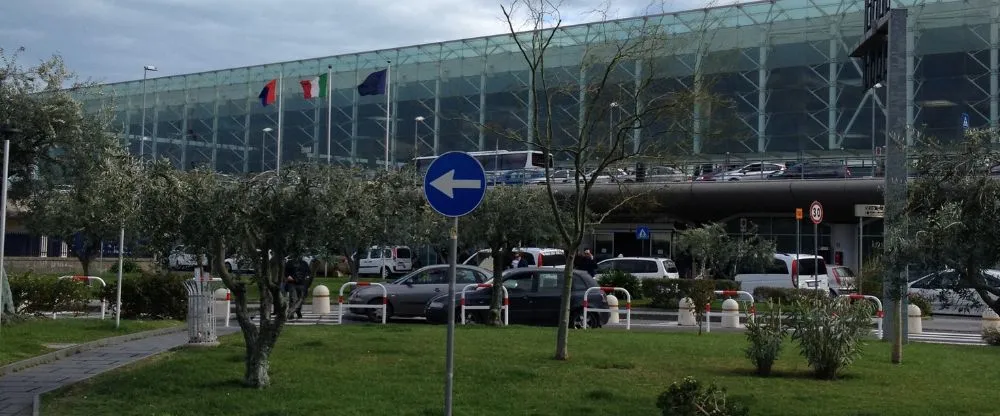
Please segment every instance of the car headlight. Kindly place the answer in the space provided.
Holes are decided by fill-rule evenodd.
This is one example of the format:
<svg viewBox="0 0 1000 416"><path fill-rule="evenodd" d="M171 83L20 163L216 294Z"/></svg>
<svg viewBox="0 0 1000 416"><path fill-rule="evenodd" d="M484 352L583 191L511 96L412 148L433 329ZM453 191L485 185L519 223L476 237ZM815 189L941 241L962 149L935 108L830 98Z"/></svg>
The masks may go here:
<svg viewBox="0 0 1000 416"><path fill-rule="evenodd" d="M430 302L428 306L429 309L436 309L443 308L444 306L443 302L437 301L433 301L435 302Z"/></svg>

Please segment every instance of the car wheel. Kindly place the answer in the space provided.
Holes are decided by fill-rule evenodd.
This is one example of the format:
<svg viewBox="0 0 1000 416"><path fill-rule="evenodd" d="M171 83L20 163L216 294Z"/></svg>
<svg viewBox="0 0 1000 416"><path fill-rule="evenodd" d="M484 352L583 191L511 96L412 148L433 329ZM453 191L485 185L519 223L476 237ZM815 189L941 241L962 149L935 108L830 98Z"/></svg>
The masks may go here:
<svg viewBox="0 0 1000 416"><path fill-rule="evenodd" d="M735 178L730 178L729 181L739 181L739 179L734 177Z"/></svg>
<svg viewBox="0 0 1000 416"><path fill-rule="evenodd" d="M367 316L370 321L374 323L382 323L382 309L378 308L370 308ZM386 323L393 315L393 308L391 304L386 304ZM383 298L376 298L368 302L369 305L376 305L381 304Z"/></svg>
<svg viewBox="0 0 1000 416"><path fill-rule="evenodd" d="M571 327L577 329L583 329L583 315L582 310L578 311L574 311L571 317ZM596 313L589 313L587 317L587 328L601 328L599 317Z"/></svg>
<svg viewBox="0 0 1000 416"><path fill-rule="evenodd" d="M474 310L465 310L465 324L468 325L482 324L486 323L485 317L481 314ZM461 307L456 308L456 323L461 325Z"/></svg>

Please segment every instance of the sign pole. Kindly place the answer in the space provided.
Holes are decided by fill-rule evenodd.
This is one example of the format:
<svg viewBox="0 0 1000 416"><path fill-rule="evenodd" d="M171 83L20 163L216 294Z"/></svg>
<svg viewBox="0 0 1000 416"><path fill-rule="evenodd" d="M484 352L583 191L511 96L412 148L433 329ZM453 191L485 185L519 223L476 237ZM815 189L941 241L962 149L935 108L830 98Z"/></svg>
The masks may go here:
<svg viewBox="0 0 1000 416"><path fill-rule="evenodd" d="M862 273L863 267L864 266L863 259L863 223L864 217L859 216L858 229L858 266L857 275L861 277L857 283L856 281L856 288L859 294L863 294L861 282L863 281L864 277Z"/></svg>
<svg viewBox="0 0 1000 416"><path fill-rule="evenodd" d="M818 290L819 289L818 282L818 223L814 223L814 267L813 272L814 288Z"/></svg>
<svg viewBox="0 0 1000 416"><path fill-rule="evenodd" d="M458 217L454 217L450 234L449 269L449 276L448 299L449 299L447 336L446 347L446 381L445 404L445 416L451 416L453 407L454 352L455 322L455 292L457 261L457 245Z"/></svg>
<svg viewBox="0 0 1000 416"><path fill-rule="evenodd" d="M795 212L796 220L796 245L795 264L799 266L799 258L801 251L801 221L803 217L803 213L801 208L796 208ZM798 272L798 267L796 267L796 271L795 282L798 282L799 273Z"/></svg>

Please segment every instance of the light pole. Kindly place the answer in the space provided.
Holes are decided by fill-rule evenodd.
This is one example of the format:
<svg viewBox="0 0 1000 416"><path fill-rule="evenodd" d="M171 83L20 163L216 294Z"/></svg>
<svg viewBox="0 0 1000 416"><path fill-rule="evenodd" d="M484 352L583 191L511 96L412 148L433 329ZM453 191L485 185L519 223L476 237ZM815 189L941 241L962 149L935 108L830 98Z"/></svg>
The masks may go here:
<svg viewBox="0 0 1000 416"><path fill-rule="evenodd" d="M877 90L881 88L884 85L880 82L873 85L869 91L871 95L871 147L873 162L873 173L877 173L877 167L878 163L876 155L876 125L875 120L877 101Z"/></svg>
<svg viewBox="0 0 1000 416"><path fill-rule="evenodd" d="M265 162L266 152L266 142L267 134L274 130L270 127L265 127L267 128L262 129L262 145L261 150L262 154L261 158L262 162L261 167L261 172L264 172L266 164Z"/></svg>
<svg viewBox="0 0 1000 416"><path fill-rule="evenodd" d="M618 108L619 104L616 102L611 102L609 108L610 106L609 113L609 151L613 149L614 145L614 134L613 121L614 109Z"/></svg>
<svg viewBox="0 0 1000 416"><path fill-rule="evenodd" d="M150 65L145 65L143 70L142 93L142 111L140 147L140 159L144 159L144 145L146 138L146 81L148 72L153 71L158 71L157 67Z"/></svg>
<svg viewBox="0 0 1000 416"><path fill-rule="evenodd" d="M419 137L418 134L419 123L424 121L426 119L422 116L417 116L414 120L414 140L413 144L414 148L414 158L419 157L418 144Z"/></svg>
<svg viewBox="0 0 1000 416"><path fill-rule="evenodd" d="M8 176L10 145L10 137L22 131L12 127L8 123L0 127L0 136L4 136L4 147L2 181L2 198L0 210L0 322L2 322L2 315L4 307L3 296L11 296L4 265L5 238L6 234L6 224L8 185ZM10 298L8 302L13 301Z"/></svg>

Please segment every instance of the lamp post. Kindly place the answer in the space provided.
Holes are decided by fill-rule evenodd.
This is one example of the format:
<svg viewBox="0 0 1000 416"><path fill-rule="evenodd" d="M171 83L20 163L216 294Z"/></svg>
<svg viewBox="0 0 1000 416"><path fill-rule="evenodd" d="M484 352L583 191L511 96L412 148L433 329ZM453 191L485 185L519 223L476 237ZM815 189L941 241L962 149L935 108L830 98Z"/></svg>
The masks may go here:
<svg viewBox="0 0 1000 416"><path fill-rule="evenodd" d="M614 134L613 121L614 109L618 108L619 104L616 102L611 102L609 112L609 152L614 146Z"/></svg>
<svg viewBox="0 0 1000 416"><path fill-rule="evenodd" d="M873 85L869 91L872 97L871 98L871 147L873 162L873 173L877 173L877 166L878 162L876 156L876 125L875 120L877 100L877 89L880 89L884 85L880 82Z"/></svg>
<svg viewBox="0 0 1000 416"><path fill-rule="evenodd" d="M9 285L6 274L4 264L5 259L4 255L5 247L7 205L8 185L9 154L10 152L10 137L22 131L12 127L8 123L0 126L0 136L4 136L4 147L2 181L2 189L0 198L3 205L0 208L0 322L2 322L2 315L4 307L3 297L8 295Z"/></svg>
<svg viewBox="0 0 1000 416"><path fill-rule="evenodd" d="M140 147L140 159L144 159L144 146L146 138L146 83L148 72L153 71L158 71L157 67L150 65L145 65L143 70L142 93L142 111Z"/></svg>
<svg viewBox="0 0 1000 416"><path fill-rule="evenodd" d="M266 138L268 134L274 130L270 127L265 127L267 128L262 129L262 145L261 150L262 154L261 159L262 162L261 167L261 173L265 170L266 163L265 165L266 150L265 152L266 146Z"/></svg>
<svg viewBox="0 0 1000 416"><path fill-rule="evenodd" d="M413 144L414 148L414 158L419 157L418 144L419 137L418 134L419 123L424 121L426 119L422 116L417 116L414 120L414 140Z"/></svg>

